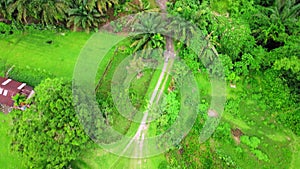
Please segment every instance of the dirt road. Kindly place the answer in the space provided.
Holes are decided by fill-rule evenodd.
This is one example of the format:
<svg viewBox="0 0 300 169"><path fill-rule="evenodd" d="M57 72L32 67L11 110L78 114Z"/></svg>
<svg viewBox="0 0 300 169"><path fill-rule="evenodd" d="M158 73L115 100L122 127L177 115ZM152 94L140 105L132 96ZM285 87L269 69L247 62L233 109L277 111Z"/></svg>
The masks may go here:
<svg viewBox="0 0 300 169"><path fill-rule="evenodd" d="M149 109L154 102L154 104L158 103L161 96L165 87L168 76L166 76L166 78L161 88L158 88L162 85L161 84L164 79L165 73L169 71L171 69L175 56L174 44L173 43L172 38L165 36L166 42L166 50L164 53L164 63L163 68L154 90L151 95L150 102L149 100L148 106L145 112L137 131L132 139L131 139L122 152L123 155L127 150L128 150L130 146L134 146L134 150L132 156L136 158L132 158L130 164L130 168L134 169L143 167L143 163L147 163L147 159L143 158L143 153L144 141L147 134L148 129L147 125L147 121L149 113ZM167 0L157 0L157 3L159 7L160 7L162 12L166 12L166 4Z"/></svg>

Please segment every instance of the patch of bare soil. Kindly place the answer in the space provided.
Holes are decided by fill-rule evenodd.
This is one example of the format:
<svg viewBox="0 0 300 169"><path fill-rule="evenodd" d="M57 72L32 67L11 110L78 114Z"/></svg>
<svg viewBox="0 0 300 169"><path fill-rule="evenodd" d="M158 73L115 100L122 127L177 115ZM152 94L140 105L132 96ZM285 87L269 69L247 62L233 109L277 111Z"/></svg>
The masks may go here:
<svg viewBox="0 0 300 169"><path fill-rule="evenodd" d="M211 117L218 117L218 113L214 110L213 109L209 109L208 112L208 116Z"/></svg>
<svg viewBox="0 0 300 169"><path fill-rule="evenodd" d="M232 132L233 137L237 144L240 144L240 137L241 135L242 137L243 133L240 129L236 128L235 129L231 129L231 134Z"/></svg>

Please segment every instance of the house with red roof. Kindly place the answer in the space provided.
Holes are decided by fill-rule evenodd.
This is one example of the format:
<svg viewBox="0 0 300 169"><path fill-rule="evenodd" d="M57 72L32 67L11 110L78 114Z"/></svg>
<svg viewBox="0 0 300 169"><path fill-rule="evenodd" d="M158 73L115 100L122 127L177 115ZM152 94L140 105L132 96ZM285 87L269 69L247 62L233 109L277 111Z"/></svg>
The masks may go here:
<svg viewBox="0 0 300 169"><path fill-rule="evenodd" d="M0 111L6 113L6 114L10 112L14 107L14 101L12 98L18 94L23 95L24 95L26 99L28 99L32 97L34 93L34 92L33 88L25 83L18 82L8 78L0 77Z"/></svg>

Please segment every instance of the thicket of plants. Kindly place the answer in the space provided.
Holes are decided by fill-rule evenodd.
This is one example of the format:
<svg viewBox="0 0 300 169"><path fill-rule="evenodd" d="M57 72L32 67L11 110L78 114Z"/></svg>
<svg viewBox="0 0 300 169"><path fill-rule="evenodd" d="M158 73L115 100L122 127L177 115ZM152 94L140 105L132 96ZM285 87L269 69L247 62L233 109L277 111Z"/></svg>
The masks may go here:
<svg viewBox="0 0 300 169"><path fill-rule="evenodd" d="M277 128L276 123L290 128L296 135L300 136L300 50L299 46L300 42L299 34L300 26L299 16L300 12L300 3L294 0L281 1L261 0L224 0L220 1L212 0L182 0L168 2L168 14L184 18L200 29L204 35L219 53L218 57L222 61L227 82L241 85L242 91L237 93L237 99L231 98L226 101L225 111L242 119L250 126L254 126L254 121L247 116L238 112L239 108L251 98L256 104L257 110L253 110L253 115L257 115L260 111L266 118L263 123L267 125L272 121L271 128ZM0 37L8 35L29 25L39 29L51 29L68 28L74 30L84 30L88 31L97 30L99 26L122 15L146 11L153 11L148 1L144 0L137 1L123 0L69 0L63 1L51 0L47 1L39 0L2 0L0 4L0 19L6 23L0 23ZM193 168L212 168L216 167L227 168L239 168L233 158L221 151L211 150L211 142L200 145L193 135L198 135L205 120L205 115L209 106L209 95L202 100L202 105L199 109L199 116L190 134L178 145L168 152L168 163L161 163L160 168L189 166ZM182 25L175 23L169 25L163 24L154 24L158 19L154 16L149 16L149 18L131 26L139 31L161 28L165 30L175 30L176 38L188 42L193 28L189 25ZM165 37L157 33L142 34L132 39L132 44L125 50L129 54L148 48L158 49L162 51L165 46ZM159 133L168 128L175 120L179 107L178 96L176 91L168 94L164 104L165 106L157 124ZM23 81L31 85L35 86L48 77L54 77L50 73L26 67L28 68L13 68L9 75L16 80ZM175 41L176 47L181 57L195 74L205 71L205 63L201 63L199 55L195 53L186 45ZM241 137L241 144L247 147L256 158L267 163L271 159L260 149L261 141L259 137L246 135ZM103 116L106 124L115 123L112 116L116 111L112 104L111 96L107 93L97 93L99 105L104 111ZM229 124L225 122L221 124L212 137L216 140L221 139L229 144L233 144ZM62 109L63 102L56 103L49 98L51 110L41 107L35 107L32 113L45 111L54 112ZM176 26L185 26L191 29L184 32L176 32ZM122 25L116 22L110 24L115 28L115 32L122 30ZM8 67L0 61L0 72L3 76ZM68 93L61 92L62 97L66 97L66 104L70 105ZM44 101L42 97L45 93L41 90L42 95L36 98L35 102ZM58 87L62 90L70 88L59 82ZM152 55L145 50L143 57L149 59ZM33 156L30 152L26 153L23 149L19 149L23 154ZM47 84L43 83L38 89L44 89ZM242 154L244 150L237 148L236 152ZM68 114L74 115L73 109L69 109ZM66 160L64 166L76 156ZM223 73L218 70L212 70L216 74ZM66 119L66 124L75 119ZM41 117L33 116L36 121ZM31 127L35 122L26 124ZM195 161L195 155L201 161ZM51 85L56 86L53 82L48 81ZM49 133L55 136L60 134L55 133ZM23 145L17 141L15 145ZM63 132L68 131L68 128L64 128ZM35 135L36 139L43 136ZM39 126L40 131L45 128ZM17 118L14 123L18 123ZM23 116L27 116L29 112Z"/></svg>

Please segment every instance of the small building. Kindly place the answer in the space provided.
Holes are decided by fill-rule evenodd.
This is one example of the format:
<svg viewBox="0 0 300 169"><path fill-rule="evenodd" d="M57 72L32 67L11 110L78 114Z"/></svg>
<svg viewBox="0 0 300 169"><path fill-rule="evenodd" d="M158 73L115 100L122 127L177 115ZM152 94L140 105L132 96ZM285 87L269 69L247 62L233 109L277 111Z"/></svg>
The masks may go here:
<svg viewBox="0 0 300 169"><path fill-rule="evenodd" d="M34 93L34 92L33 88L25 83L18 82L8 78L0 77L0 112L2 112L6 114L10 112L14 107L14 101L12 98L18 94L23 95L24 95L26 99L28 99L32 97Z"/></svg>

